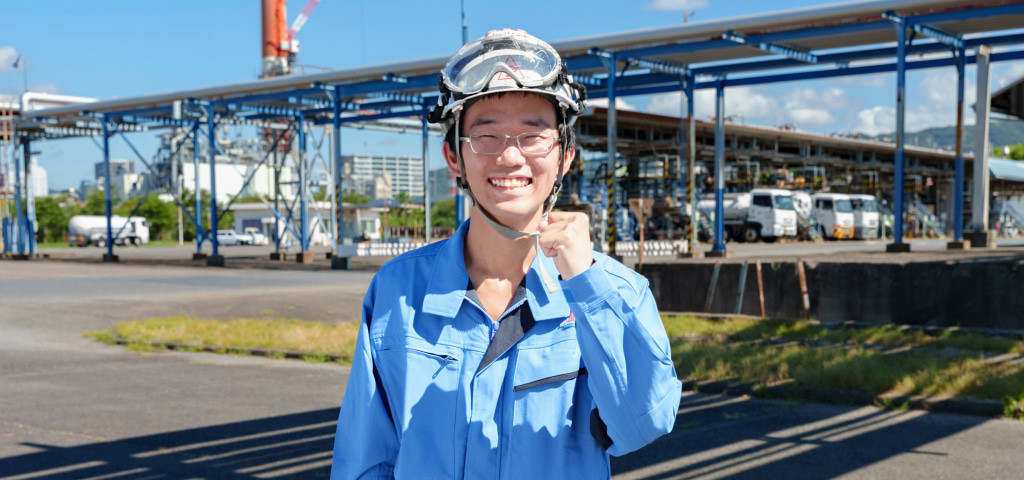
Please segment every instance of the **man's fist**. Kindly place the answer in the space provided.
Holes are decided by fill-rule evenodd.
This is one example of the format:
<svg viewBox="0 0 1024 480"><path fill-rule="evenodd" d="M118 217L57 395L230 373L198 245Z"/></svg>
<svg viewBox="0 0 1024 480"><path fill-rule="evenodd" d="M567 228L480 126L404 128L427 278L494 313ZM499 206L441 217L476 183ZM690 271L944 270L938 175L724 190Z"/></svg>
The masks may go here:
<svg viewBox="0 0 1024 480"><path fill-rule="evenodd" d="M551 212L546 221L542 220L539 226L539 244L544 255L552 258L563 280L567 280L587 270L593 262L592 247L590 236L589 220L586 214L567 212Z"/></svg>

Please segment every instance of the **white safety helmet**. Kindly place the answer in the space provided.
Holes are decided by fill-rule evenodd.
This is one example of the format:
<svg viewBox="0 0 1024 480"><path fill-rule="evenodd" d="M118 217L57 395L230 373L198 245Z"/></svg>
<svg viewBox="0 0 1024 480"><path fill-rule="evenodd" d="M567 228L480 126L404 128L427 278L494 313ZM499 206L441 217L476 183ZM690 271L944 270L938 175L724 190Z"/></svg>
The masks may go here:
<svg viewBox="0 0 1024 480"><path fill-rule="evenodd" d="M558 53L547 43L521 30L503 29L489 32L484 36L467 44L457 51L446 64L439 79L440 94L437 105L430 115L430 121L435 123L444 122L452 126L454 119L464 108L467 102L479 97L493 93L509 91L528 91L549 96L560 109L566 124L571 126L582 111L585 98L585 87L573 81Z"/></svg>

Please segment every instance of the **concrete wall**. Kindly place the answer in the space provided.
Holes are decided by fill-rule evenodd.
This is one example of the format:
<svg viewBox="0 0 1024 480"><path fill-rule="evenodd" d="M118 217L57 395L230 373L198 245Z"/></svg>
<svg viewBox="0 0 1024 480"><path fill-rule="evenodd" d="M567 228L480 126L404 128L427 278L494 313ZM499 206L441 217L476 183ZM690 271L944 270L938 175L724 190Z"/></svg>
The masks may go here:
<svg viewBox="0 0 1024 480"><path fill-rule="evenodd" d="M895 324L1024 329L1024 255L1007 257L978 258L955 261L900 263L804 262L810 301L810 317L822 321L855 321L879 324ZM661 311L703 312L714 266L713 262L649 264L643 267L643 273L650 281L652 290ZM804 318L796 261L762 262L766 316L777 318ZM742 259L723 263L709 313L734 313ZM760 313L756 270L752 259L749 264L741 313L755 316Z"/></svg>

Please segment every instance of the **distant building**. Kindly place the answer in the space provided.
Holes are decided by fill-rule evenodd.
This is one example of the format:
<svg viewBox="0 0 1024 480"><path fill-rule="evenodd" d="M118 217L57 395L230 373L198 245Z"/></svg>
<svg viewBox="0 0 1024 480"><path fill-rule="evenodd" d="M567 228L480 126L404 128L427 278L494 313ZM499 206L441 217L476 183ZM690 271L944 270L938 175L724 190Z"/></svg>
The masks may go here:
<svg viewBox="0 0 1024 480"><path fill-rule="evenodd" d="M447 167L435 169L430 171L430 201L434 201L453 198L456 192L455 176L451 173Z"/></svg>
<svg viewBox="0 0 1024 480"><path fill-rule="evenodd" d="M384 174L390 174L392 197L404 191L412 198L420 198L424 195L423 172L423 158L417 157L391 155L385 156L357 155L351 155L342 157L343 171L345 179L343 186L348 190L353 190L376 199L377 178Z"/></svg>
<svg viewBox="0 0 1024 480"><path fill-rule="evenodd" d="M134 173L134 164L131 160L125 159L110 159L110 170L111 178L121 175ZM95 177L97 184L102 183L102 179L106 178L106 170L104 162L99 162L95 164Z"/></svg>
<svg viewBox="0 0 1024 480"><path fill-rule="evenodd" d="M374 177L373 194L371 195L371 199L376 200L385 200L394 198L393 180L390 173L382 173Z"/></svg>

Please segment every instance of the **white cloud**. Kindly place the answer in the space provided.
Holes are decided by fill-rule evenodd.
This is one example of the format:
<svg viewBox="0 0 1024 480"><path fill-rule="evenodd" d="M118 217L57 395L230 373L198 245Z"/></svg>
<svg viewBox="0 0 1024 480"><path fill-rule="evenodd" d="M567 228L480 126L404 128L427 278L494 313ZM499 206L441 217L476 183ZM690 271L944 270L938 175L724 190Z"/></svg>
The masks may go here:
<svg viewBox="0 0 1024 480"><path fill-rule="evenodd" d="M886 76L877 74L875 75L865 75L857 77L860 85L865 86L877 88L882 88L885 84Z"/></svg>
<svg viewBox="0 0 1024 480"><path fill-rule="evenodd" d="M997 76L995 84L995 90L1001 89L1009 84L1018 80L1022 77L1024 77L1024 61L1017 61L1013 62L1010 62L1008 70Z"/></svg>
<svg viewBox="0 0 1024 480"><path fill-rule="evenodd" d="M30 91L51 94L60 94L64 93L63 89L53 83L43 83L39 84L35 84L30 86Z"/></svg>
<svg viewBox="0 0 1024 480"><path fill-rule="evenodd" d="M776 101L761 93L755 91L749 87L735 87L726 89L725 94L725 116L743 117L744 123L762 123L775 121L778 116L779 107ZM652 96L646 111L650 113L673 116L680 116L681 108L681 92L676 92ZM711 89L695 91L695 118L713 118L715 114L715 90Z"/></svg>
<svg viewBox="0 0 1024 480"><path fill-rule="evenodd" d="M876 106L871 108L862 110L858 113L856 122L851 129L852 132L863 133L869 135L876 135L891 132L895 130L895 109L891 107Z"/></svg>
<svg viewBox="0 0 1024 480"><path fill-rule="evenodd" d="M799 128L812 131L817 131L834 124L838 121L833 112L837 110L846 110L851 104L844 89L833 86L822 89L807 87L797 87L776 95L771 95L749 87L736 87L725 89L725 113L727 117L742 117L736 119L745 123L767 125L794 123ZM675 116L680 116L680 93L673 93L653 96L646 110L650 113ZM715 90L701 90L696 92L695 117L709 119L714 116Z"/></svg>
<svg viewBox="0 0 1024 480"><path fill-rule="evenodd" d="M13 64L17 58L18 54L14 48L10 46L0 47L0 75L13 70Z"/></svg>
<svg viewBox="0 0 1024 480"><path fill-rule="evenodd" d="M637 111L637 108L620 97L617 97L615 105L617 110L630 111ZM594 107L607 108L608 104L608 98L600 98L586 101L587 106Z"/></svg>
<svg viewBox="0 0 1024 480"><path fill-rule="evenodd" d="M708 0L651 0L643 4L643 8L646 10L691 10L705 8L708 6Z"/></svg>

